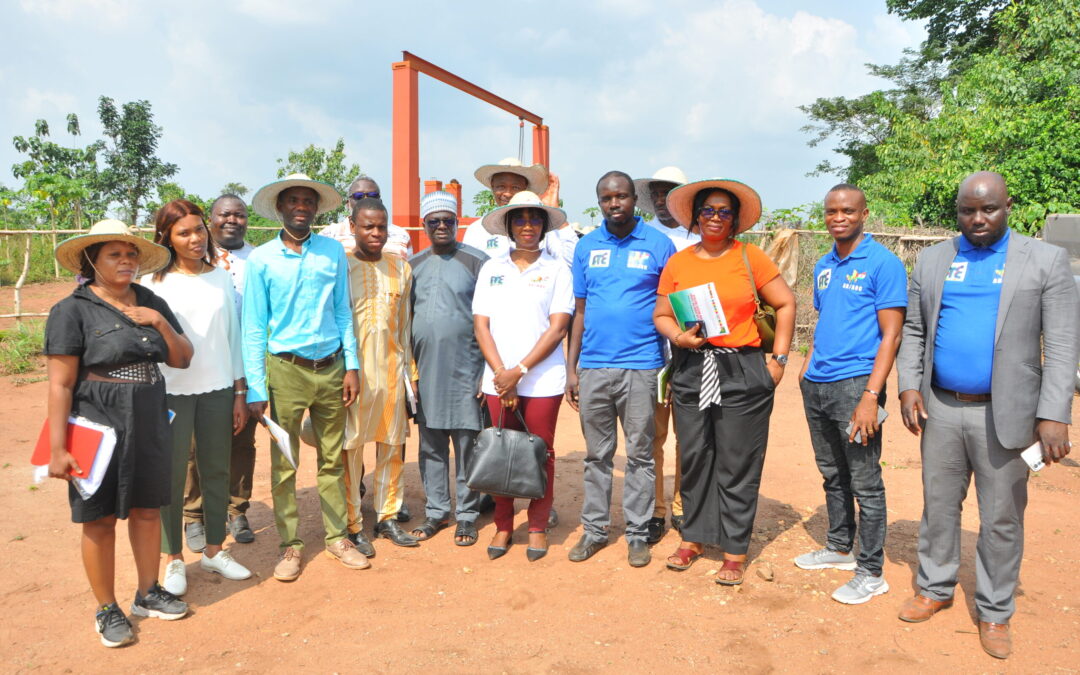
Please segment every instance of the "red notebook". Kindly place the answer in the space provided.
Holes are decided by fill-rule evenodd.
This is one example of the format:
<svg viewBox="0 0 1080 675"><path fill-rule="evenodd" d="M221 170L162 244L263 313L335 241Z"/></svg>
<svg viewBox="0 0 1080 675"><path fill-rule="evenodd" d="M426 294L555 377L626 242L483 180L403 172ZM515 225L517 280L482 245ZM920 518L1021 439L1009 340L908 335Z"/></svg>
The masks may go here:
<svg viewBox="0 0 1080 675"><path fill-rule="evenodd" d="M71 471L71 475L81 478L87 478L92 467L103 438L104 432L100 430L83 426L69 419L66 444L68 450L73 456L82 470L82 474ZM44 466L50 464L51 454L49 423L46 418L31 458L31 464L37 466Z"/></svg>

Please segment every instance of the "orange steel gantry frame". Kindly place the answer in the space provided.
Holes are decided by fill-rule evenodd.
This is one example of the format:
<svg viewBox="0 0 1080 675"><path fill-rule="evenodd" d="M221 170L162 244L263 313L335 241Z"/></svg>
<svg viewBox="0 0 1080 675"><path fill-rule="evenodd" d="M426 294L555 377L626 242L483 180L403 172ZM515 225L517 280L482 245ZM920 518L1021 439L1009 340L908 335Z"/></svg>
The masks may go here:
<svg viewBox="0 0 1080 675"><path fill-rule="evenodd" d="M540 117L460 77L404 50L401 61L392 64L393 79L392 144L392 181L393 189L392 216L396 224L409 230L415 248L418 243L420 222L419 211L420 194L418 117L418 74L422 73L462 91L534 125L532 137L533 162L549 167L549 130ZM477 160L490 161L484 157Z"/></svg>

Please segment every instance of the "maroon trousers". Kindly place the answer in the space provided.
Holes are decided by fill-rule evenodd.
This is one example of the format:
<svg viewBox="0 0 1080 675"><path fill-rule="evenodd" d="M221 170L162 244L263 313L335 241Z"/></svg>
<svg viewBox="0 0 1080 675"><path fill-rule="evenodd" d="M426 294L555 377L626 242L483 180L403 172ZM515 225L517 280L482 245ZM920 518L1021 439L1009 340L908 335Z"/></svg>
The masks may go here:
<svg viewBox="0 0 1080 675"><path fill-rule="evenodd" d="M553 500L554 470L555 464L553 442L559 410L563 395L546 397L519 397L519 407L529 431L543 440L547 447L547 488L545 494L541 499L531 500L528 507L529 532L545 532ZM495 497L494 521L498 531L513 531L514 499L506 497ZM500 397L487 394L486 399L493 424L498 424L501 413L504 428L523 430L520 422L515 414L509 410L503 411Z"/></svg>

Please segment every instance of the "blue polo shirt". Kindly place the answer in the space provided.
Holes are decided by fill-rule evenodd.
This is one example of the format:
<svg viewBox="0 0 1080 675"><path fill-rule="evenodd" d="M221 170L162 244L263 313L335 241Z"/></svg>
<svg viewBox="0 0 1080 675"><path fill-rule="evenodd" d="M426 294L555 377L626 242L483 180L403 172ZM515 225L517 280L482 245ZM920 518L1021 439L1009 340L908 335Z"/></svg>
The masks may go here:
<svg viewBox="0 0 1080 675"><path fill-rule="evenodd" d="M944 282L934 347L934 365L932 383L936 386L965 394L985 394L990 392L996 323L1001 289L1004 278L1006 256L1010 235L1007 229L1006 234L994 244L984 248L975 247L963 236L958 237L958 250Z"/></svg>
<svg viewBox="0 0 1080 675"><path fill-rule="evenodd" d="M599 228L581 238L576 247L573 265L573 288L575 297L586 299L585 325L579 363L582 368L618 368L643 370L663 367L664 360L661 337L655 329L652 319L661 271L676 249L668 237L649 226L638 216L635 228L622 240L608 232L605 219Z"/></svg>
<svg viewBox="0 0 1080 675"><path fill-rule="evenodd" d="M813 305L820 315L815 328L812 357L805 378L816 382L831 382L867 375L871 372L882 337L877 316L879 310L907 306L907 274L902 262L869 234L864 234L856 248L844 259L838 255L836 246L816 263L814 271Z"/></svg>

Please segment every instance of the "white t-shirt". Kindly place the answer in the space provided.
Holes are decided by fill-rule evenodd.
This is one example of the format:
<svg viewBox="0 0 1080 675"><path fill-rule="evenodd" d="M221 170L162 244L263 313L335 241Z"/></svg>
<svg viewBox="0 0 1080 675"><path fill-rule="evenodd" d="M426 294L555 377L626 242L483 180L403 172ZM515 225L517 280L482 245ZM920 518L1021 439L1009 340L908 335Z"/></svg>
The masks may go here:
<svg viewBox="0 0 1080 675"><path fill-rule="evenodd" d="M701 237L699 233L691 232L686 228L679 225L673 228L669 228L662 224L655 216L652 220L647 222L646 224L669 237L677 250L681 250L701 241Z"/></svg>
<svg viewBox="0 0 1080 675"><path fill-rule="evenodd" d="M413 251L409 234L406 229L388 222L388 238L383 250L387 253L398 256L406 260L412 255ZM350 221L346 219L327 226L321 230L319 234L339 241L349 254L355 250L355 239L351 231Z"/></svg>
<svg viewBox="0 0 1080 675"><path fill-rule="evenodd" d="M489 233L482 225L480 219L470 224L466 229L462 242L482 251L492 258L496 258L506 255L512 247L512 242L508 237ZM569 225L560 229L547 232L543 240L544 250L547 254L562 261L571 269L578 238L576 233Z"/></svg>
<svg viewBox="0 0 1080 675"><path fill-rule="evenodd" d="M543 253L538 260L523 271L519 270L508 254L486 261L479 273L472 306L473 315L489 316L491 333L505 367L513 367L532 350L541 336L550 327L550 315L558 313L572 314L574 309L572 272L559 260ZM518 395L543 397L563 394L565 387L565 358L562 346L558 345L547 357L522 377L517 386ZM481 389L486 394L495 395L492 370L486 362Z"/></svg>
<svg viewBox="0 0 1080 675"><path fill-rule="evenodd" d="M216 266L227 270L230 274L235 292L235 303L238 314L242 311L244 284L244 272L247 259L255 247L249 243L245 242L241 248L233 250L226 249L218 243L218 255L215 261Z"/></svg>
<svg viewBox="0 0 1080 675"><path fill-rule="evenodd" d="M241 349L241 335L239 319L234 300L235 291L228 271L221 267L214 267L211 271L198 275L191 276L175 271L168 273L160 282L154 281L152 275L142 277L141 284L165 300L175 315L195 350L189 369L176 369L162 364L160 368L165 378L167 393L174 395L189 395L206 393L232 387L234 381L244 377Z"/></svg>

